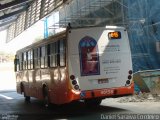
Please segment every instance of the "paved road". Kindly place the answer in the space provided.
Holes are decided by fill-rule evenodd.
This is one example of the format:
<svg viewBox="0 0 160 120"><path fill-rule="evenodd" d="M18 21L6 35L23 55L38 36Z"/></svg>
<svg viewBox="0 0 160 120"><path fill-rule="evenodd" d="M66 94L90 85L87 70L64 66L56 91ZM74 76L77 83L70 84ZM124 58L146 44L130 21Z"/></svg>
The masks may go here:
<svg viewBox="0 0 160 120"><path fill-rule="evenodd" d="M148 102L140 103L119 103L114 100L116 99L105 99L99 107L95 108L87 108L82 102L78 102L60 106L52 106L48 109L44 107L43 102L36 99L32 98L30 103L25 103L24 100L23 96L18 94L14 91L1 91L0 94L0 120L53 120L57 119L70 120L91 120L110 119L107 117L109 117L115 120L121 117L120 115L137 114L160 114L160 103L158 102L146 103ZM160 119L160 116L154 116L156 117Z"/></svg>

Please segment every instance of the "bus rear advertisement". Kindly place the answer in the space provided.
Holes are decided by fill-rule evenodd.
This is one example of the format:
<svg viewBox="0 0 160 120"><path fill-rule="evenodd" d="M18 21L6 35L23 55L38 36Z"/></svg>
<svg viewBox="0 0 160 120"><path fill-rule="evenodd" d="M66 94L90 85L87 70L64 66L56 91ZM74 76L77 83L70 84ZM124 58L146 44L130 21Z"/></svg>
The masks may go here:
<svg viewBox="0 0 160 120"><path fill-rule="evenodd" d="M121 96L132 95L134 91L134 85L132 79L132 64L130 47L127 32L124 27L112 26L107 26L105 27L99 27L77 28L69 29L60 33L38 42L17 51L15 59L15 70L17 86L17 92L24 95L26 101L30 100L30 97L34 97L44 101L46 106L50 103L59 104L63 104L68 103L74 101L83 100L88 105L99 105L103 99L110 97L116 97Z"/></svg>

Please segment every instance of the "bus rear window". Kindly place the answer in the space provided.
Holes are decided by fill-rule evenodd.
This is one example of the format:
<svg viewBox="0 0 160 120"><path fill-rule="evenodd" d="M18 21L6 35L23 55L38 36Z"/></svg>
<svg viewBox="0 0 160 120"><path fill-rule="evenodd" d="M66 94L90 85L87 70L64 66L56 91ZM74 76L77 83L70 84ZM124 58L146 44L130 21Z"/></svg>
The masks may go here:
<svg viewBox="0 0 160 120"><path fill-rule="evenodd" d="M108 35L109 39L120 39L121 37L121 32L117 31L113 31L115 32L109 32Z"/></svg>

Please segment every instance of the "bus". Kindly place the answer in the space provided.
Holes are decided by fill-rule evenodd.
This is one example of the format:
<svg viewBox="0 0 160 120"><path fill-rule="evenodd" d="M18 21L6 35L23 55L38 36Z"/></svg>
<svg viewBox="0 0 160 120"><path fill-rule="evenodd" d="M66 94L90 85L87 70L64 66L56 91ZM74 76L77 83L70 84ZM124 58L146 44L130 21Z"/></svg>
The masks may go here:
<svg viewBox="0 0 160 120"><path fill-rule="evenodd" d="M76 28L71 28L50 37L42 40L17 51L15 57L15 65L16 83L17 93L23 94L26 101L30 101L30 97L34 97L45 102L45 105L52 104L57 104L59 105L69 103L73 101L84 101L87 105L91 105L95 106L100 104L103 99L111 97L117 97L121 96L132 95L134 91L134 84L132 80L132 64L130 47L128 38L127 31L124 27L114 26L108 26L104 27L98 27Z"/></svg>

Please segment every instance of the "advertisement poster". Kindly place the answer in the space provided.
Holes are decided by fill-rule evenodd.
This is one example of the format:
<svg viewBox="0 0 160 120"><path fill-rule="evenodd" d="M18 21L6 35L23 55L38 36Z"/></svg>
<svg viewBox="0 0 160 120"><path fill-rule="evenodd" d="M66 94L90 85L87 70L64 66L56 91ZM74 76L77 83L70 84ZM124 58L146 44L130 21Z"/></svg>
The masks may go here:
<svg viewBox="0 0 160 120"><path fill-rule="evenodd" d="M100 73L100 68L99 57L97 44L96 40L95 40L91 37L87 36L83 38L80 41L79 46L80 62L80 66L81 76L99 75Z"/></svg>

